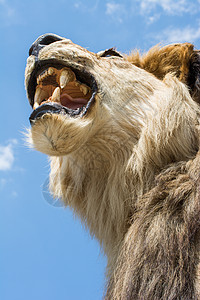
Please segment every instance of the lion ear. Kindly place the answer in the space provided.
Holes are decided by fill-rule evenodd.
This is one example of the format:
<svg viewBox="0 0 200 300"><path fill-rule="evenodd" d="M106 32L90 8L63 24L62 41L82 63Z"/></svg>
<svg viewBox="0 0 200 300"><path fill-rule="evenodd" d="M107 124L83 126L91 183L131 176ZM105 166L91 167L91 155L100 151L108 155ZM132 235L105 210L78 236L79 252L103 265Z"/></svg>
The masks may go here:
<svg viewBox="0 0 200 300"><path fill-rule="evenodd" d="M188 85L190 89L191 95L194 100L200 104L200 51L194 51L190 61L188 79Z"/></svg>

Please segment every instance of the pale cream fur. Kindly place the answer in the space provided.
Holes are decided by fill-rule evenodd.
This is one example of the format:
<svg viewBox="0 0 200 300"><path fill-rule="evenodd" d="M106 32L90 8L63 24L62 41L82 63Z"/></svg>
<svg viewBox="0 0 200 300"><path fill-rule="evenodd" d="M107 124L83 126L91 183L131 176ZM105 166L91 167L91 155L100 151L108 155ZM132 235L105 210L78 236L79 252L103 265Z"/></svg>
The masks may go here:
<svg viewBox="0 0 200 300"><path fill-rule="evenodd" d="M199 123L199 107L192 99L186 86L172 75L168 74L162 82L149 73L133 65L124 58L112 57L102 58L67 40L63 40L44 47L39 54L39 59L55 58L81 70L85 69L93 75L97 83L98 92L95 98L95 103L85 117L75 119L61 115L45 115L33 125L30 135L33 144L36 149L49 155L51 159L50 188L55 197L60 197L66 204L70 206L86 225L92 235L98 239L108 258L108 277L112 274L123 241L129 227L135 204L144 193L150 190L156 175L164 167L173 162L188 160L195 155L198 145L197 127ZM34 67L33 57L29 57L26 71L26 84Z"/></svg>

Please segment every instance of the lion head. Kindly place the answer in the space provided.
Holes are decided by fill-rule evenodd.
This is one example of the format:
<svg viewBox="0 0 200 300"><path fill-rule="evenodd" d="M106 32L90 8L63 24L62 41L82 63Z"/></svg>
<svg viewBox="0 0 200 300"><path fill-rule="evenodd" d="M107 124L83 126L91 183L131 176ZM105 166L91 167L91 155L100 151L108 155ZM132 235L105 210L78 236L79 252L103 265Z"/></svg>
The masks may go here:
<svg viewBox="0 0 200 300"><path fill-rule="evenodd" d="M124 129L128 126L129 130L125 130L125 135L131 135L131 140L136 141L145 121L145 112L152 111L152 104L149 100L149 96L153 94L155 89L159 85L157 80L147 73L131 64L118 53L114 50L104 51L96 54L88 51L66 39L53 35L44 35L37 40L31 47L26 69L26 87L29 101L34 110L30 117L32 128L32 138L36 149L52 156L59 156L68 154L76 151L85 144L98 133L105 134L105 126L108 131L119 126L119 121ZM118 118L118 113L123 116ZM140 106L144 107L143 111Z"/></svg>

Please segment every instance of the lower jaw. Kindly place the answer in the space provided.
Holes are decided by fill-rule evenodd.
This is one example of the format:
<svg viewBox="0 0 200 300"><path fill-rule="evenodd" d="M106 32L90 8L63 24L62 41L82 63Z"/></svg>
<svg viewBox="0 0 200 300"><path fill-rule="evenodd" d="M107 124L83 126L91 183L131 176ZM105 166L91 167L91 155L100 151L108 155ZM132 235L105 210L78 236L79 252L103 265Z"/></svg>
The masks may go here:
<svg viewBox="0 0 200 300"><path fill-rule="evenodd" d="M41 105L32 112L29 118L31 125L37 120L41 118L43 115L48 114L57 114L68 115L73 117L81 114L81 112L85 109L82 107L77 110L73 110L65 107L57 103L50 102Z"/></svg>
<svg viewBox="0 0 200 300"><path fill-rule="evenodd" d="M32 123L30 139L34 148L39 151L50 156L64 156L76 151L77 151L86 143L93 133L92 129L94 125L93 112L89 118L67 118L66 115L55 113L51 114L47 113L42 117L38 118L38 121Z"/></svg>
<svg viewBox="0 0 200 300"><path fill-rule="evenodd" d="M95 91L92 95L92 96L86 105L75 110L71 109L61 105L61 104L53 102L45 103L41 105L32 112L29 118L29 120L32 126L34 124L36 120L40 119L43 115L48 114L60 114L75 118L78 117L80 118L84 116L88 111L94 102L96 93Z"/></svg>

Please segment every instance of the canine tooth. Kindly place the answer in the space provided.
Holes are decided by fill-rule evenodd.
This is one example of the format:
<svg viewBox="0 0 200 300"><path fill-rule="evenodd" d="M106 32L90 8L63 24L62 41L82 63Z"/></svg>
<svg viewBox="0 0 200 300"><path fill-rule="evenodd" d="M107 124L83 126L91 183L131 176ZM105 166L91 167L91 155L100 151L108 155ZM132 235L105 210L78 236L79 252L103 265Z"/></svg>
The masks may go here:
<svg viewBox="0 0 200 300"><path fill-rule="evenodd" d="M80 91L85 95L87 95L88 91L88 87L85 85L80 85Z"/></svg>
<svg viewBox="0 0 200 300"><path fill-rule="evenodd" d="M54 91L52 95L51 100L55 102L60 102L60 89L58 86Z"/></svg>
<svg viewBox="0 0 200 300"><path fill-rule="evenodd" d="M36 90L34 98L34 103L38 102L36 103L40 104L40 101L43 99L41 99L43 92L43 90L39 87L37 87Z"/></svg>
<svg viewBox="0 0 200 300"><path fill-rule="evenodd" d="M72 81L74 76L73 75L71 72L72 71L67 70L63 70L61 73L60 78L60 86L62 90L70 81Z"/></svg>
<svg viewBox="0 0 200 300"><path fill-rule="evenodd" d="M33 106L34 111L37 107L39 107L39 105L36 101Z"/></svg>
<svg viewBox="0 0 200 300"><path fill-rule="evenodd" d="M38 86L37 86L34 98L34 103L36 103L40 104L42 100L46 98L47 96L48 98L48 93L42 89Z"/></svg>

